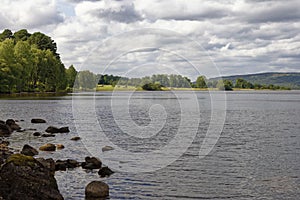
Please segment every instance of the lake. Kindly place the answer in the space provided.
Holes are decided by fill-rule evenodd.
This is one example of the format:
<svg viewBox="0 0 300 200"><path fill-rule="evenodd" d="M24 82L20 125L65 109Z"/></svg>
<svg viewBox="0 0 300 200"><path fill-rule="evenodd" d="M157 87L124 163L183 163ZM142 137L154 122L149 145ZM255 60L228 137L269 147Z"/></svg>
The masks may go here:
<svg viewBox="0 0 300 200"><path fill-rule="evenodd" d="M214 147L207 155L199 158L199 151L209 129L210 121L213 116L211 96L208 92L202 91L193 92L187 91L175 94L171 92L119 92L115 93L105 92L74 94L68 96L44 97L25 97L14 99L0 99L0 119L5 120L9 118L25 120L17 123L23 128L33 128L43 132L49 125L70 127L71 132L67 134L59 134L54 138L37 138L32 135L33 131L28 131L21 133L14 132L9 139L12 147L19 149L25 144L29 144L37 148L45 143L64 144L66 148L55 152L40 152L39 156L60 159L72 158L82 162L85 156L98 155L103 163L116 171L110 178L100 178L96 171L87 171L79 168L62 172L56 172L56 178L61 192L65 199L84 199L84 187L93 180L102 180L110 186L110 199L264 199L300 199L300 91L236 91L226 92L226 103L222 92L212 91L216 103L226 106L226 119L222 121L223 114L216 105L216 115L221 119L211 126L222 126L222 132L211 138L216 139ZM47 124L31 124L30 119L39 117L47 120ZM115 145L115 150L102 153L101 148L105 145ZM70 138L80 135L82 141L71 141Z"/></svg>

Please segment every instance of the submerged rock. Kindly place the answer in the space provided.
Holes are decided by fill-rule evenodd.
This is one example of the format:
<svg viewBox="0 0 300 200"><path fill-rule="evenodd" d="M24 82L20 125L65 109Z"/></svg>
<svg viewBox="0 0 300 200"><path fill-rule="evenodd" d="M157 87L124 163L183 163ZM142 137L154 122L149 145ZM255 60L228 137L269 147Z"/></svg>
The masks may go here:
<svg viewBox="0 0 300 200"><path fill-rule="evenodd" d="M113 174L115 172L110 169L111 168L106 167L102 167L98 172L98 174L102 177L107 177Z"/></svg>
<svg viewBox="0 0 300 200"><path fill-rule="evenodd" d="M46 123L46 120L38 118L33 118L35 119L31 119L31 123Z"/></svg>
<svg viewBox="0 0 300 200"><path fill-rule="evenodd" d="M21 152L21 154L29 156L33 156L38 155L38 151L34 148L31 146L27 144L25 144L22 149Z"/></svg>
<svg viewBox="0 0 300 200"><path fill-rule="evenodd" d="M45 131L48 133L66 133L70 132L69 127L64 127L58 128L53 126L49 126Z"/></svg>
<svg viewBox="0 0 300 200"><path fill-rule="evenodd" d="M93 181L87 185L85 189L85 195L87 200L89 199L104 198L108 197L109 195L109 186L105 183L101 181Z"/></svg>
<svg viewBox="0 0 300 200"><path fill-rule="evenodd" d="M47 168L31 156L27 156L20 154L12 154L7 160L5 164L1 167L0 172L0 195L3 199L7 199L38 200L42 199L53 200L64 200L58 189L58 186L53 174L50 169Z"/></svg>
<svg viewBox="0 0 300 200"><path fill-rule="evenodd" d="M49 144L45 144L40 147L39 150L44 151L55 151L56 150L56 146L54 144L48 143Z"/></svg>

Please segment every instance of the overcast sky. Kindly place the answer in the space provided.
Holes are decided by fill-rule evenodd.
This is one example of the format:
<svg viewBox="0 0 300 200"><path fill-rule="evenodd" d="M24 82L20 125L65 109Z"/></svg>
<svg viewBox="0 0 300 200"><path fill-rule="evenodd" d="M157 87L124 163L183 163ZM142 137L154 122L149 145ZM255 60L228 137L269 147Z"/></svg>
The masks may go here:
<svg viewBox="0 0 300 200"><path fill-rule="evenodd" d="M109 0L92 0L88 1L76 0L1 0L0 7L0 30L7 28L13 31L25 28L32 32L38 31L43 32L50 36L56 41L62 60L67 67L73 63L77 69L89 69L97 73L105 71L110 73L133 76L155 73L178 73L194 77L199 73L209 76L216 76L219 71L221 75L241 74L273 71L284 72L300 72L300 0L183 0Z"/></svg>

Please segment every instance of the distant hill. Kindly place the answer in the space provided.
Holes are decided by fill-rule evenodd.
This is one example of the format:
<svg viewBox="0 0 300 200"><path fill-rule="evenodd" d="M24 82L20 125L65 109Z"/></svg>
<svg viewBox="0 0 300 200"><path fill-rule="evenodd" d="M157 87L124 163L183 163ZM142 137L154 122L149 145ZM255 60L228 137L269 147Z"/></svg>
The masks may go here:
<svg viewBox="0 0 300 200"><path fill-rule="evenodd" d="M300 73L288 73L272 72L268 72L266 73L251 74L243 75L223 76L209 79L209 81L220 80L218 79L223 78L225 80L231 80L234 84L236 80L236 79L241 78L254 84L255 83L268 85L270 84L289 87L293 89L300 89Z"/></svg>

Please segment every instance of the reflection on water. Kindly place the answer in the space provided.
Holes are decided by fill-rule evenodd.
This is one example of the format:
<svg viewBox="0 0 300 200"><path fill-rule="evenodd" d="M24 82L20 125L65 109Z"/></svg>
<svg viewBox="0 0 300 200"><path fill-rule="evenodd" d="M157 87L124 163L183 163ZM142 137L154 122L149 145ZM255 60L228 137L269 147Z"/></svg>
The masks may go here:
<svg viewBox="0 0 300 200"><path fill-rule="evenodd" d="M189 149L178 160L166 167L154 172L136 174L121 172L115 173L109 178L102 179L110 185L110 199L269 199L298 199L300 195L299 161L300 145L300 92L296 91L256 92L243 92L227 92L227 113L226 120L222 134L214 149L209 155L202 159L198 157L199 150L209 124L210 112L210 95L206 92L196 92L201 111L200 122L197 135ZM12 118L26 120L18 123L24 128L34 128L42 132L48 125L63 126L68 125L72 131L67 134L59 134L54 138L35 138L30 131L22 133L13 133L9 139L15 148L21 148L24 143L37 147L47 142L64 144L66 148L52 153L40 152L40 156L62 159L71 158L81 161L89 154L81 141L71 141L70 138L77 136L72 113L72 96L64 96L60 97L42 97L11 99L0 99L0 119ZM107 136L117 145L130 151L151 151L167 144L177 131L180 115L178 100L168 93L158 92L138 92L133 95L130 101L130 117L137 124L143 126L148 124L150 119L148 111L152 104L160 104L165 108L167 115L167 122L159 134L154 137L144 139L129 137L120 130L114 120L111 110L111 92L106 92L92 94L74 94L74 100L79 99L91 103L96 102L96 112L101 125ZM65 172L57 172L56 176L60 190L66 199L84 199L84 188L90 181L100 179L96 172L87 172L79 168ZM39 117L47 120L48 124L31 124L29 119ZM117 94L120 99L124 98L124 91ZM187 132L192 124L186 126ZM98 133L94 133L96 139Z"/></svg>

